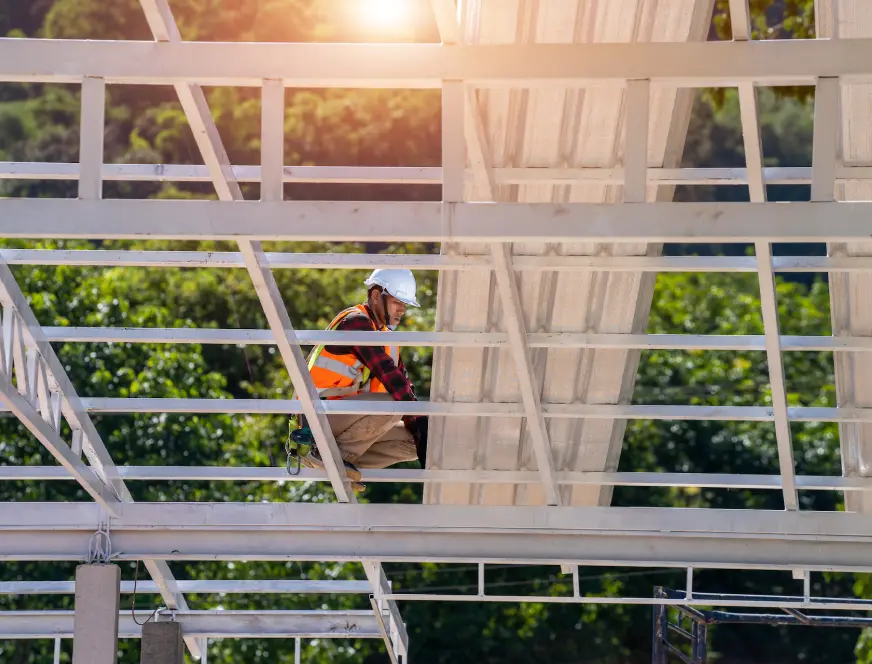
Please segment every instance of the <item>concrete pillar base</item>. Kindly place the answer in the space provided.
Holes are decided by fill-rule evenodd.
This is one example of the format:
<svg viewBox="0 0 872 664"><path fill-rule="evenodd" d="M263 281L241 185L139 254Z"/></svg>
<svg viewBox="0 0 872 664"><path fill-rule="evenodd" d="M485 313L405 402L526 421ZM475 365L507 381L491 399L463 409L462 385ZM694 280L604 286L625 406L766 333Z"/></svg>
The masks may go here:
<svg viewBox="0 0 872 664"><path fill-rule="evenodd" d="M184 649L181 623L175 622L154 622L150 621L144 625L142 631L140 664L184 664Z"/></svg>
<svg viewBox="0 0 872 664"><path fill-rule="evenodd" d="M120 568L113 564L79 565L76 570L73 659L73 664L115 664L117 660L120 586Z"/></svg>

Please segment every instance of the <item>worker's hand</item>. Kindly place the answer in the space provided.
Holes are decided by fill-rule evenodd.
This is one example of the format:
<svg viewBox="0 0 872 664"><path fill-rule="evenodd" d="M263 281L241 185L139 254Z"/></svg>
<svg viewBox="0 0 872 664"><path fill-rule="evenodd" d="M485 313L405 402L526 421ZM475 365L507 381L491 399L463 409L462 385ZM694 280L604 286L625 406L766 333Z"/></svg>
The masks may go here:
<svg viewBox="0 0 872 664"><path fill-rule="evenodd" d="M416 418L413 424L413 435L415 442L417 455L423 469L426 463L427 446L428 438L428 418L424 415Z"/></svg>

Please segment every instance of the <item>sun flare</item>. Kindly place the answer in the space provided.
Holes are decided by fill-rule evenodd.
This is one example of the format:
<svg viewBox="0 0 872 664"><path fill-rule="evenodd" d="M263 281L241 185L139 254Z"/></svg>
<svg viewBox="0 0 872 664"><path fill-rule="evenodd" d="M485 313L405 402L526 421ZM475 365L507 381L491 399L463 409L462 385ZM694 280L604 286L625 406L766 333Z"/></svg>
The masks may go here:
<svg viewBox="0 0 872 664"><path fill-rule="evenodd" d="M408 0L356 0L361 21L372 28L390 29L402 27L408 20Z"/></svg>

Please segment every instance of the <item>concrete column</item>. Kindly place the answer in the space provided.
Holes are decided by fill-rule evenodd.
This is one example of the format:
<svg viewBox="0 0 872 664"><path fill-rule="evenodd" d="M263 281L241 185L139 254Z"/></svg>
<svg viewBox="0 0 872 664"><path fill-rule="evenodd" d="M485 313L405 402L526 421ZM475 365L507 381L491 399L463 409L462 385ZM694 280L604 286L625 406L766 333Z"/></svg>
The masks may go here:
<svg viewBox="0 0 872 664"><path fill-rule="evenodd" d="M73 664L115 664L117 660L120 583L120 568L112 563L104 565L78 565L76 572L73 659Z"/></svg>
<svg viewBox="0 0 872 664"><path fill-rule="evenodd" d="M143 626L142 632L140 664L184 664L184 648L182 636L182 625L178 622L156 622L150 621Z"/></svg>

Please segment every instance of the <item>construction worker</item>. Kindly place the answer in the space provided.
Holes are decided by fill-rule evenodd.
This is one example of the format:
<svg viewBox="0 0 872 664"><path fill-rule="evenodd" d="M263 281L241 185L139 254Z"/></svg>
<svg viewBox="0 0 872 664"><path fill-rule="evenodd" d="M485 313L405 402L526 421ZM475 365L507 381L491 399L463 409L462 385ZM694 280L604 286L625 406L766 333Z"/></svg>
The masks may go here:
<svg viewBox="0 0 872 664"><path fill-rule="evenodd" d="M349 399L415 401L416 395L406 372L397 346L353 346L323 345L315 348L309 358L309 369L315 385L322 399ZM363 490L359 468L384 468L393 464L419 459L423 468L426 460L428 421L426 417L387 415L337 415L328 415L328 420L345 464L345 470L356 490ZM364 282L368 288L367 301L344 310L336 316L327 329L347 331L384 331L397 329L407 306L418 307L415 278L409 269L376 269ZM301 462L309 468L324 468L322 452L313 446Z"/></svg>

